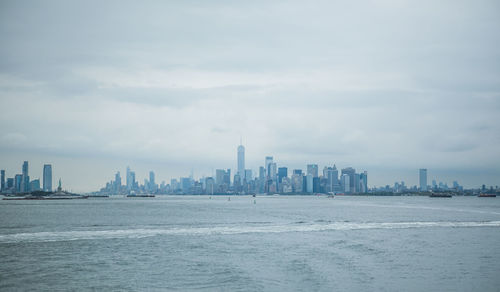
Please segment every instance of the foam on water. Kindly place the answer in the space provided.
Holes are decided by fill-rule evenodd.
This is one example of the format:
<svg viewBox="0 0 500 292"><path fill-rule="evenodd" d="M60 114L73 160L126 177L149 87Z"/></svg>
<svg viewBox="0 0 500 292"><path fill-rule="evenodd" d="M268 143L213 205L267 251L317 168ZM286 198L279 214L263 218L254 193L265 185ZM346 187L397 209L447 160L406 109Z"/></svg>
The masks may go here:
<svg viewBox="0 0 500 292"><path fill-rule="evenodd" d="M341 230L386 229L432 228L454 228L477 227L500 227L500 221L456 222L451 221L447 222L407 222L365 223L342 222L322 223L314 223L298 222L290 224L253 226L246 225L238 226L223 226L196 228L152 228L108 230L69 231L53 232L43 232L8 234L0 235L0 243L39 242L82 240L124 238L139 238L163 235L218 235L252 233L272 233L295 232L308 232L336 230Z"/></svg>

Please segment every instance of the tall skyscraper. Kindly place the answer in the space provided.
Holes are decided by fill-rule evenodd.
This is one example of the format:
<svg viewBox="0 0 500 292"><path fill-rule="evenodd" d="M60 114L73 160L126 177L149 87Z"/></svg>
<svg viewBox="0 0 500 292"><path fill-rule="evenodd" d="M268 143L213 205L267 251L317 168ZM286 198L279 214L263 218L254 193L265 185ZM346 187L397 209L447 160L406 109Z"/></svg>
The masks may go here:
<svg viewBox="0 0 500 292"><path fill-rule="evenodd" d="M28 161L24 161L22 168L22 174L20 190L22 192L28 192L29 190L29 181L28 165Z"/></svg>
<svg viewBox="0 0 500 292"><path fill-rule="evenodd" d="M156 189L155 177L155 173L152 171L150 171L149 174L149 190L151 191L155 191Z"/></svg>
<svg viewBox="0 0 500 292"><path fill-rule="evenodd" d="M273 156L266 156L265 159L265 167L264 165L266 172L266 178L270 179L270 169L269 169L271 164L273 163Z"/></svg>
<svg viewBox="0 0 500 292"><path fill-rule="evenodd" d="M51 164L45 164L43 168L43 191L50 192L52 192L52 168Z"/></svg>
<svg viewBox="0 0 500 292"><path fill-rule="evenodd" d="M427 191L427 169L420 169L419 172L419 177L420 191Z"/></svg>
<svg viewBox="0 0 500 292"><path fill-rule="evenodd" d="M121 178L119 170L115 175L114 189L116 193L119 193L121 189Z"/></svg>
<svg viewBox="0 0 500 292"><path fill-rule="evenodd" d="M0 186L0 191L5 191L6 188L5 183L5 170L0 170L0 179L1 183Z"/></svg>
<svg viewBox="0 0 500 292"><path fill-rule="evenodd" d="M127 166L126 173L126 186L128 191L130 191L133 187L132 179L131 178L131 171L129 166Z"/></svg>
<svg viewBox="0 0 500 292"><path fill-rule="evenodd" d="M243 145L239 145L237 149L237 174L241 177L239 178L244 178L245 174L245 149Z"/></svg>
<svg viewBox="0 0 500 292"><path fill-rule="evenodd" d="M342 190L346 193L350 193L351 192L350 183L350 175L348 174L342 174L341 179Z"/></svg>
<svg viewBox="0 0 500 292"><path fill-rule="evenodd" d="M368 192L367 179L368 181L367 175L367 171L364 171L364 172L360 174L360 185L361 187L360 192L364 193Z"/></svg>

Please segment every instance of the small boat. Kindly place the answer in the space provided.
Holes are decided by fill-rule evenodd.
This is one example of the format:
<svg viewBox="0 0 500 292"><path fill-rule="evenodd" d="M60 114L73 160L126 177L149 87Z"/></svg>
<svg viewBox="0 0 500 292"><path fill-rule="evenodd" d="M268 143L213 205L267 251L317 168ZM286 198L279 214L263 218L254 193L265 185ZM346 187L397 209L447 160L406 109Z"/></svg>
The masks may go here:
<svg viewBox="0 0 500 292"><path fill-rule="evenodd" d="M490 193L481 193L477 196L480 197L496 197L496 194Z"/></svg>

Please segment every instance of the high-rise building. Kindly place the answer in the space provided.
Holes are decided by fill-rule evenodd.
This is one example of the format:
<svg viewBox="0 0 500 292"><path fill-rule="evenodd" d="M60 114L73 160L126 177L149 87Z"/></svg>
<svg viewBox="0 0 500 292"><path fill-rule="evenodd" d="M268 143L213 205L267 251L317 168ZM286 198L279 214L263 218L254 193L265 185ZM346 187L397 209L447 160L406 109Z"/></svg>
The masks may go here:
<svg viewBox="0 0 500 292"><path fill-rule="evenodd" d="M155 178L155 173L152 171L150 171L149 174L149 191L151 192L156 191L157 185L156 187Z"/></svg>
<svg viewBox="0 0 500 292"><path fill-rule="evenodd" d="M43 191L48 192L52 192L52 168L51 164L45 164L43 168Z"/></svg>
<svg viewBox="0 0 500 292"><path fill-rule="evenodd" d="M126 173L126 187L129 192L133 187L133 184L131 178L131 171L129 166L127 166Z"/></svg>
<svg viewBox="0 0 500 292"><path fill-rule="evenodd" d="M229 189L230 185L230 169L225 170L223 169L217 169L216 172L216 184L217 192L225 192Z"/></svg>
<svg viewBox="0 0 500 292"><path fill-rule="evenodd" d="M245 169L245 172L244 179L246 182L250 182L253 178L252 171L251 169Z"/></svg>
<svg viewBox="0 0 500 292"><path fill-rule="evenodd" d="M345 193L349 193L351 192L350 185L350 175L346 173L347 174L342 174L341 179L341 183L342 189Z"/></svg>
<svg viewBox="0 0 500 292"><path fill-rule="evenodd" d="M316 164L311 164L307 165L307 175L311 174L314 177L318 177L318 165Z"/></svg>
<svg viewBox="0 0 500 292"><path fill-rule="evenodd" d="M0 170L0 191L5 191L6 188L5 183L5 170Z"/></svg>
<svg viewBox="0 0 500 292"><path fill-rule="evenodd" d="M14 182L15 186L14 189L16 193L19 192L21 192L22 178L23 177L22 174L16 174L14 178Z"/></svg>
<svg viewBox="0 0 500 292"><path fill-rule="evenodd" d="M245 174L245 149L243 145L239 145L237 149L237 174L241 177L239 178L244 178Z"/></svg>
<svg viewBox="0 0 500 292"><path fill-rule="evenodd" d="M356 192L355 181L355 176L356 172L354 168L350 167L348 167L341 170L341 175L347 174L349 177L349 181L348 179L349 185L349 192ZM343 186L344 187L343 191L346 192L344 184Z"/></svg>
<svg viewBox="0 0 500 292"><path fill-rule="evenodd" d="M313 191L313 180L314 182L313 177L313 175L311 174L307 174L307 176L305 176L306 180L306 188L305 188L307 193L312 193Z"/></svg>
<svg viewBox="0 0 500 292"><path fill-rule="evenodd" d="M364 172L360 174L360 187L361 187L360 191L361 193L365 193L368 192L367 179L367 171L364 171Z"/></svg>
<svg viewBox="0 0 500 292"><path fill-rule="evenodd" d="M213 178L211 177L207 177L205 181L205 190L207 194L213 195L215 191L215 183Z"/></svg>
<svg viewBox="0 0 500 292"><path fill-rule="evenodd" d="M40 180L38 179L36 179L30 182L30 190L33 191L39 191L40 189Z"/></svg>
<svg viewBox="0 0 500 292"><path fill-rule="evenodd" d="M288 176L287 173L287 169L288 171L287 167L282 167L278 168L278 182L281 183L283 178Z"/></svg>
<svg viewBox="0 0 500 292"><path fill-rule="evenodd" d="M420 191L427 191L427 169L420 169L419 172L419 179Z"/></svg>
<svg viewBox="0 0 500 292"><path fill-rule="evenodd" d="M22 180L20 188L21 193L22 192L28 192L29 190L29 185L30 179L29 181L28 165L28 161L24 161L23 165L22 166Z"/></svg>
<svg viewBox="0 0 500 292"><path fill-rule="evenodd" d="M117 193L119 193L121 189L121 178L119 170L115 175L114 190Z"/></svg>
<svg viewBox="0 0 500 292"><path fill-rule="evenodd" d="M268 179L275 181L276 181L277 171L277 164L273 162L274 163L270 163L268 167Z"/></svg>
<svg viewBox="0 0 500 292"><path fill-rule="evenodd" d="M265 159L265 166L266 174L266 178L269 179L271 178L270 167L270 166L273 162L273 156L266 156Z"/></svg>

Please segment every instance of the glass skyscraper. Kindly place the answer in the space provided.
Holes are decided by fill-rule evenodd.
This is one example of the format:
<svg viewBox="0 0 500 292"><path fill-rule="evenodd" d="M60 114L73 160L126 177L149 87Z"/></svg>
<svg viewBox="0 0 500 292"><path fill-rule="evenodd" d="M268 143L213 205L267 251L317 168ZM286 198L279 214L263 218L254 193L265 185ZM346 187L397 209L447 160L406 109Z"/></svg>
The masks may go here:
<svg viewBox="0 0 500 292"><path fill-rule="evenodd" d="M45 164L43 168L43 191L50 192L52 192L52 168L51 164Z"/></svg>

